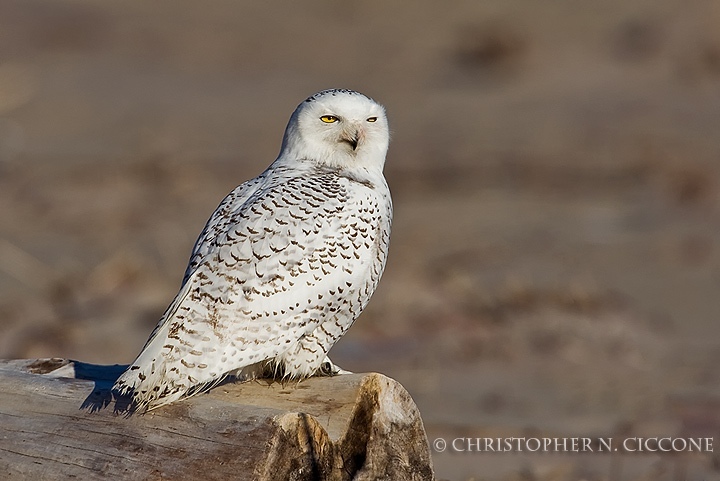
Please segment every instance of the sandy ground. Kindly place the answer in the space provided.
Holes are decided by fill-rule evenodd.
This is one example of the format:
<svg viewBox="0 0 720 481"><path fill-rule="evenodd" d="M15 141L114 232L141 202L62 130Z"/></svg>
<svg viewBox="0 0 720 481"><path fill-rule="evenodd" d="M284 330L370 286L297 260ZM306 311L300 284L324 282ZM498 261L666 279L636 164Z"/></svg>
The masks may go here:
<svg viewBox="0 0 720 481"><path fill-rule="evenodd" d="M386 170L396 207L390 259L384 278L368 310L332 352L335 361L353 371L379 371L402 381L420 407L430 440L487 437L605 437L617 442L637 436L714 437L720 433L720 341L717 324L720 307L720 4L707 1L571 1L346 2L310 1L272 5L256 2L5 0L0 3L0 358L64 356L96 363L130 363L176 291L193 242L214 207L231 188L258 173L275 158L286 119L297 104L313 91L338 86L362 90L387 106L394 134ZM720 455L713 453L462 453L449 450L433 455L437 477L452 480L720 480Z"/></svg>

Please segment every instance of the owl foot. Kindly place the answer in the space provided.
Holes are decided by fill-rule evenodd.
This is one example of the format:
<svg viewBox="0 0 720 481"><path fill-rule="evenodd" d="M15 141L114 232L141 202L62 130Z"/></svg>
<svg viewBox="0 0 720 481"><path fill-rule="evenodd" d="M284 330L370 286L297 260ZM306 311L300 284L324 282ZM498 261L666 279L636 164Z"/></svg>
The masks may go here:
<svg viewBox="0 0 720 481"><path fill-rule="evenodd" d="M345 370L340 367L336 365L326 356L321 364L320 368L316 371L315 376L333 376L343 374L352 374L352 372Z"/></svg>

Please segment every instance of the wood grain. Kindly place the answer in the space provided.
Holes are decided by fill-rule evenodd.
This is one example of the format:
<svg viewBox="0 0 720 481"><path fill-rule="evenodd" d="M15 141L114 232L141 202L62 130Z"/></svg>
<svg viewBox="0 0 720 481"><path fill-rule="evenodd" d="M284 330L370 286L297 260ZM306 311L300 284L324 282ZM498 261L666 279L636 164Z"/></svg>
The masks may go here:
<svg viewBox="0 0 720 481"><path fill-rule="evenodd" d="M433 479L429 450L420 415L410 396L399 383L379 374L351 374L287 384L263 380L240 384L225 384L209 392L142 415L125 415L122 402L112 398L109 387L126 366L102 366L61 359L0 361L0 478L44 480L75 479L172 480L266 480Z"/></svg>

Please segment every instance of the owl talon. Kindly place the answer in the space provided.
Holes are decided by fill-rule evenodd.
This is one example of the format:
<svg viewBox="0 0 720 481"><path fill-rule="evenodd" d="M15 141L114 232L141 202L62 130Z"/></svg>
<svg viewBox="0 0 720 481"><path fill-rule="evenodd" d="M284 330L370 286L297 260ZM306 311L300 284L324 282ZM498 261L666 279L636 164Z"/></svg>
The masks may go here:
<svg viewBox="0 0 720 481"><path fill-rule="evenodd" d="M318 376L332 376L344 374L352 374L352 372L343 369L337 365L336 365L329 359L330 358L326 356L316 374Z"/></svg>

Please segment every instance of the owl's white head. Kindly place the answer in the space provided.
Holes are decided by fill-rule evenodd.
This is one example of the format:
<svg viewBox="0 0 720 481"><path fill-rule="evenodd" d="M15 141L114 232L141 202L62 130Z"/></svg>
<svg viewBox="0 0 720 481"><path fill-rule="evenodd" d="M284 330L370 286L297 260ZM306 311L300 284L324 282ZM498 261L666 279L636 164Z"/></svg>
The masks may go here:
<svg viewBox="0 0 720 481"><path fill-rule="evenodd" d="M285 132L280 157L289 160L307 160L323 166L340 169L371 168L382 170L389 143L389 129L384 107L361 93L344 89L332 89L319 92L311 96L297 107L290 119Z"/></svg>

